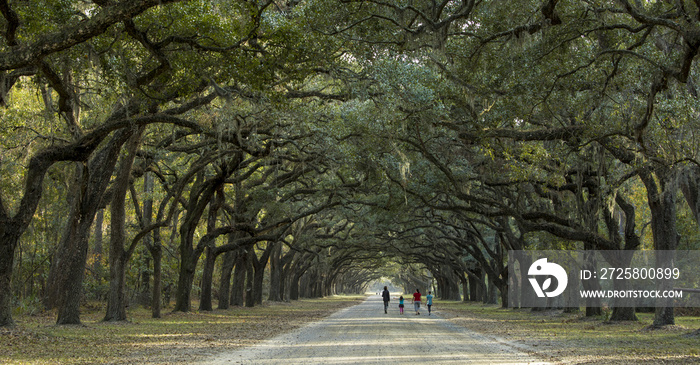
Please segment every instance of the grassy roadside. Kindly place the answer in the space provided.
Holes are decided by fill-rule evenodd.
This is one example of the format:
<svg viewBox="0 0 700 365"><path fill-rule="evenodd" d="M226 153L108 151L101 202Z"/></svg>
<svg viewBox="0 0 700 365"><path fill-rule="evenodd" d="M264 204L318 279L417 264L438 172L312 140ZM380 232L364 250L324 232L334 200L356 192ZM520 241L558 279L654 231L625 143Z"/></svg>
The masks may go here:
<svg viewBox="0 0 700 365"><path fill-rule="evenodd" d="M129 323L105 323L100 321L104 314L102 310L88 310L82 314L83 326L54 326L55 316L50 313L29 317L25 316L15 317L18 326L12 329L0 329L0 364L94 364L98 363L121 364L189 364L216 353L255 343L283 332L288 331L329 315L339 309L359 303L365 296L336 296L322 299L306 299L289 303L269 303L253 308L235 308L210 312L170 313L166 311L161 319L150 319L150 311L142 308L132 309L129 313Z"/></svg>
<svg viewBox="0 0 700 365"><path fill-rule="evenodd" d="M441 315L456 324L530 349L546 360L567 364L677 364L700 363L700 337L688 335L700 327L700 317L676 316L676 326L660 330L651 330L647 328L653 321L653 314L638 314L639 321L630 323L604 323L603 318L586 318L581 314L565 314L561 311L533 312L525 310L502 309L498 306L469 303L447 302L436 302L435 307Z"/></svg>

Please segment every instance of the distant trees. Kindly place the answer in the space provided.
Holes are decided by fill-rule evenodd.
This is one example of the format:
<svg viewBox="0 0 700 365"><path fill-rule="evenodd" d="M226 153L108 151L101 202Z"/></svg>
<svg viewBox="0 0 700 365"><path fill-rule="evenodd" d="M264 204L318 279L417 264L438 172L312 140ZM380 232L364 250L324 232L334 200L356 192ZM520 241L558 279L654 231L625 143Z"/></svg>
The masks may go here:
<svg viewBox="0 0 700 365"><path fill-rule="evenodd" d="M693 117L697 104L694 76L696 48L693 31L700 8L693 2L634 4L628 1L572 4L524 1L500 5L466 1L404 5L388 2L371 3L359 8L352 2L347 6L356 10L350 18L333 18L325 29L326 33L360 41L357 47L364 52L387 55L368 64L379 85L386 87L374 99L383 105L386 123L396 123L385 138L396 141L395 155L403 159L401 167L389 166L400 189L417 198L409 212L428 206L449 216L454 214L478 227L469 239L478 242L488 233L498 237L497 247L509 247L508 238L518 237L519 248L562 248L562 242L554 238L533 246L538 231L572 243L565 247L593 249L676 249L679 238L676 222L679 174L697 163L696 121ZM658 310L655 325L673 324L671 308ZM492 247L481 242L476 245L480 252L464 252L464 260L476 259ZM616 308L613 319L634 319L634 312ZM647 192L644 200L630 200L641 187ZM481 259L478 269L487 271L495 267ZM645 238L643 228L648 225L654 236ZM412 227L403 239L414 241ZM435 250L439 245L433 241L425 246ZM426 251L416 250L413 255L426 255ZM638 214L648 208L651 215Z"/></svg>

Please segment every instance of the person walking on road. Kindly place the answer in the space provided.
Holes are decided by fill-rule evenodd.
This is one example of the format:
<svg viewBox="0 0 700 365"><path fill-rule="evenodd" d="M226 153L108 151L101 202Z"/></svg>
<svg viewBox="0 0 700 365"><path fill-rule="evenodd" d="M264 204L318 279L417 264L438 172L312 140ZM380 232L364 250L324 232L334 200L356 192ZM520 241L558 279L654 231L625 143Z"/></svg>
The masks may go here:
<svg viewBox="0 0 700 365"><path fill-rule="evenodd" d="M387 313L387 309L389 304L390 298L390 294L388 290L387 286L384 286L384 290L383 290L382 294L384 305L384 310L385 314Z"/></svg>
<svg viewBox="0 0 700 365"><path fill-rule="evenodd" d="M428 309L429 315L429 316L431 315L431 311L433 296L431 293L431 291L428 291L428 295L426 297L426 304Z"/></svg>
<svg viewBox="0 0 700 365"><path fill-rule="evenodd" d="M418 288L416 291L413 295L413 301L415 312L416 310L416 315L418 315L420 314L419 310L420 308L421 298L421 294Z"/></svg>
<svg viewBox="0 0 700 365"><path fill-rule="evenodd" d="M403 315L404 311L404 298L405 297L401 296L399 298L399 306L398 304L400 314Z"/></svg>

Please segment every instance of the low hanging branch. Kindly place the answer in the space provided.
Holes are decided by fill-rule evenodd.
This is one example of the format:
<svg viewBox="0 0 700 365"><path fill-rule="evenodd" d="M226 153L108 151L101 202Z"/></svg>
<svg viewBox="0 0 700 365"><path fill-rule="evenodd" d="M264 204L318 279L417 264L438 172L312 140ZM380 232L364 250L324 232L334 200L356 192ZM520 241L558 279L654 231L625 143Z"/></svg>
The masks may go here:
<svg viewBox="0 0 700 365"><path fill-rule="evenodd" d="M56 32L42 36L30 44L17 46L10 51L0 52L0 71L22 68L35 63L48 55L65 50L102 34L113 25L136 16L151 8L180 1L181 0L141 0L139 1L129 1L116 3L115 5L103 7L93 16L76 24L71 24ZM14 40L14 32L10 32L10 37Z"/></svg>

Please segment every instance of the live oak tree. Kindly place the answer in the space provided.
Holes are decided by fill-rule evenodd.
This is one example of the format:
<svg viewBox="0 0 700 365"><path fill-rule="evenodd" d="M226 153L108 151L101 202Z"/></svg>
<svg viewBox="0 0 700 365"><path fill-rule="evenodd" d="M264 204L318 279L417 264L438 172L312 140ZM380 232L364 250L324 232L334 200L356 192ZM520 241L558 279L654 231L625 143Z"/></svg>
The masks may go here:
<svg viewBox="0 0 700 365"><path fill-rule="evenodd" d="M684 237L698 232L698 171L696 62L700 7L693 1L662 2L518 0L507 4L472 1L407 2L403 1L139 1L101 1L70 3L0 1L4 32L0 46L0 102L3 106L0 225L0 326L11 325L12 293L9 289L19 241L34 239L22 234L52 208L42 195L70 209L63 223L59 249L53 254L47 304L59 306L59 323L77 323L92 221L103 208L112 230L110 237L110 285L106 320L125 320L128 270L147 249L153 262L153 300L160 296L161 255L168 241L176 241L178 268L165 268L165 275L178 275L176 310L189 311L193 285L201 278L200 310L212 310L213 283L219 276L219 307L262 301L262 279L270 261L270 300L326 295L345 290L356 291L382 275L384 265L400 263L391 274L406 287L429 285L432 277L442 297L458 300L460 283L466 298L493 301L497 288L505 305L505 291L514 281L506 276L504 250L537 248L622 249L676 249ZM673 308L659 307L654 324L673 324ZM613 319L634 319L633 309L615 309ZM697 224L686 224L688 211ZM10 145L28 146L25 152Z"/></svg>

